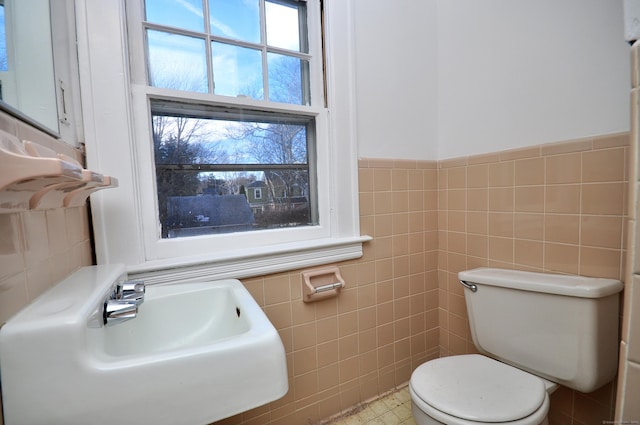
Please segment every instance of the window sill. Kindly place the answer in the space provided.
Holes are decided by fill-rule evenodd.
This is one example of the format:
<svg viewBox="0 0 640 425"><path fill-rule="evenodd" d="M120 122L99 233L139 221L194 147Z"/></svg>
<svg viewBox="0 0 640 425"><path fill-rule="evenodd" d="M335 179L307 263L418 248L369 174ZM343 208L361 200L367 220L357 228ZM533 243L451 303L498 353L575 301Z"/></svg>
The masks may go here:
<svg viewBox="0 0 640 425"><path fill-rule="evenodd" d="M359 258L362 256L362 244L373 239L369 236L364 235L350 238L336 238L278 245L272 247L229 252L224 255L178 258L154 261L128 267L128 273L131 278L142 279L148 284L157 284L178 281L190 281L206 279L245 278L270 274Z"/></svg>

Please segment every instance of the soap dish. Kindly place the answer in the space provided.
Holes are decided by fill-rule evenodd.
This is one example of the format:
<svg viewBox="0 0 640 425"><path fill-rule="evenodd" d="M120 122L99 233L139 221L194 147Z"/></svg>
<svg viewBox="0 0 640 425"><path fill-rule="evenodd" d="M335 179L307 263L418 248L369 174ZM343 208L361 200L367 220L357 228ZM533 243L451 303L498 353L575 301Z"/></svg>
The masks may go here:
<svg viewBox="0 0 640 425"><path fill-rule="evenodd" d="M77 160L62 154L57 153L51 149L28 141L22 142L15 136L0 130L0 213L22 211L32 209L40 209L59 208L67 206L78 206L83 204L90 193L99 189L117 186L117 180L83 168Z"/></svg>

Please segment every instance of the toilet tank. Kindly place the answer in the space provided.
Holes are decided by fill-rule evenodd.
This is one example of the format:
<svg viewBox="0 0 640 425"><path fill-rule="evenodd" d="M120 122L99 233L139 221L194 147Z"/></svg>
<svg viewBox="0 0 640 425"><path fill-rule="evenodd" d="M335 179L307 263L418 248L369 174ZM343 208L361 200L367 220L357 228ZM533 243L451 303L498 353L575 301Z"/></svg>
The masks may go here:
<svg viewBox="0 0 640 425"><path fill-rule="evenodd" d="M490 268L479 268L459 273L459 279L465 286L464 291L473 341L478 350L484 354L562 385L584 392L590 392L611 381L616 373L618 361L619 329L619 294L623 287L619 280L518 271Z"/></svg>

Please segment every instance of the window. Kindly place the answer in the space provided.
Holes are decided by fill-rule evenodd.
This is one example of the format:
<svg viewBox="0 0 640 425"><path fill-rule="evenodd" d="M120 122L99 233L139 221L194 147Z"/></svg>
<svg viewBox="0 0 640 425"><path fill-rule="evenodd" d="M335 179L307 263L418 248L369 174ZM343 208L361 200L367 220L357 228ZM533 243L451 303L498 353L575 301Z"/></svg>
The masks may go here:
<svg viewBox="0 0 640 425"><path fill-rule="evenodd" d="M192 0L179 2L166 0L145 0L144 25L147 55L148 81L151 86L198 92L306 105L310 105L309 68L310 56L308 41L306 2L294 0L251 0L239 1L217 0Z"/></svg>
<svg viewBox="0 0 640 425"><path fill-rule="evenodd" d="M158 217L162 238L171 238L314 225L318 224L315 172L315 118L292 111L265 111L258 105L229 107L208 103L187 105L177 100L158 100L150 97L152 136L154 152ZM255 0L234 2L221 0L178 2L163 0L145 0L143 27L148 85L160 88L298 105L310 105L310 82L306 3L289 0ZM263 185L269 196L265 199L248 197L246 188L251 185Z"/></svg>
<svg viewBox="0 0 640 425"><path fill-rule="evenodd" d="M0 0L0 71L6 72L8 69L8 59L6 39L5 9L4 0ZM2 99L1 94L0 90L0 99Z"/></svg>
<svg viewBox="0 0 640 425"><path fill-rule="evenodd" d="M350 2L310 0L135 0L124 2L81 2L77 7L80 70L91 70L81 76L88 165L120 179L119 189L96 194L92 199L98 262L124 262L132 276L144 277L149 282L198 277L245 277L361 257L362 242L369 239L359 235L357 200L357 162L355 151L351 42L349 26ZM323 30L322 14L334 23ZM323 41L327 55L323 59Z"/></svg>
<svg viewBox="0 0 640 425"><path fill-rule="evenodd" d="M313 120L307 117L276 116L271 117L259 112L254 117L246 110L235 112L226 108L220 110L188 107L180 104L153 101L151 105L156 183L159 219L163 238L167 238L316 225L318 224L317 203L313 155L310 151L315 132ZM263 187L268 196L262 197Z"/></svg>

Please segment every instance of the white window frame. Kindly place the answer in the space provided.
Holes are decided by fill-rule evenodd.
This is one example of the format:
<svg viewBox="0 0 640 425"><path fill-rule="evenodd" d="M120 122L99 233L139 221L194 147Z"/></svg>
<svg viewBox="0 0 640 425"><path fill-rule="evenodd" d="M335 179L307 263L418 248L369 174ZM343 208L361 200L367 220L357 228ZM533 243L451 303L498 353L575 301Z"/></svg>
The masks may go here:
<svg viewBox="0 0 640 425"><path fill-rule="evenodd" d="M127 36L132 29L126 26L125 0L101 1L76 0L80 78L88 166L119 178L120 188L91 195L97 263L125 263L131 275L145 278L149 283L207 278L242 278L357 258L362 255L362 244L370 238L359 233L356 138L355 131L355 89L352 30L352 0L324 0L328 109L316 98L313 106L285 105L204 94L189 94L142 85L139 63L130 63ZM232 107L251 105L276 111L295 111L316 117L318 200L321 225L281 230L273 230L162 240L157 229L156 195L153 174L153 150L150 142L149 97L190 100L196 102L214 102ZM318 16L309 16L309 31L320 31L315 25ZM308 0L308 13L317 13L316 0ZM310 72L322 72L319 62Z"/></svg>

